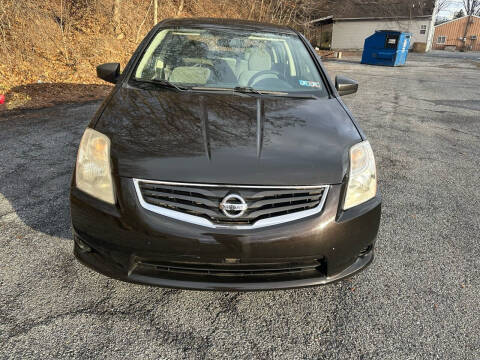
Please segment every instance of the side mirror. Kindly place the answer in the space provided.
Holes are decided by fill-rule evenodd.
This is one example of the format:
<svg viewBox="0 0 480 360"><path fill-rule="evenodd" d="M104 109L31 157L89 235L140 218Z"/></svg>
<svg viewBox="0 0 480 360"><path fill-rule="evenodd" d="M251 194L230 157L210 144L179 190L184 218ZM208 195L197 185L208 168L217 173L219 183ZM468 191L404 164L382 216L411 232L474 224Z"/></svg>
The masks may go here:
<svg viewBox="0 0 480 360"><path fill-rule="evenodd" d="M356 93L358 89L358 84L356 81L340 75L335 77L335 86L340 96L343 96Z"/></svg>
<svg viewBox="0 0 480 360"><path fill-rule="evenodd" d="M118 63L106 63L100 65L96 67L97 73L97 77L111 83L116 83L120 75L120 64Z"/></svg>

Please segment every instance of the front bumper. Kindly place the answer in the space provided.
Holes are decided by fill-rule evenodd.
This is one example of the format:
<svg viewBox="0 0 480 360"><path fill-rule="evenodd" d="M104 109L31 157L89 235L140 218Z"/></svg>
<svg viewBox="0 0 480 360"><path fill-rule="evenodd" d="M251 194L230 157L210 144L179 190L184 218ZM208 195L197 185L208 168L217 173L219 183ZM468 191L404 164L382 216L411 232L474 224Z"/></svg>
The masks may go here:
<svg viewBox="0 0 480 360"><path fill-rule="evenodd" d="M261 290L300 287L325 284L353 275L370 264L374 256L374 245L380 221L381 205L380 196L347 211L340 211L338 205L343 195L343 185L335 185L331 187L322 212L316 215L280 225L253 230L213 229L187 223L153 213L141 207L136 195L132 179L120 178L116 180L117 205L111 206L95 199L73 187L71 191L71 211L75 242L75 255L84 264L105 275L125 281L177 288L217 290Z"/></svg>

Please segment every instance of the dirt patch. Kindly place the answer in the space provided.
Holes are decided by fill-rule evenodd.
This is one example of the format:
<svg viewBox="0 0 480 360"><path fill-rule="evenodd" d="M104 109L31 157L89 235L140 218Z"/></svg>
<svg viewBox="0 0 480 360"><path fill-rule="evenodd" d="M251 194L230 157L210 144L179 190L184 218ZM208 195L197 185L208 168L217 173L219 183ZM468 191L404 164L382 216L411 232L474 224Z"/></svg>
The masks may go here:
<svg viewBox="0 0 480 360"><path fill-rule="evenodd" d="M454 64L441 64L443 65L438 65L438 68L451 69L456 69L461 68L461 67Z"/></svg>
<svg viewBox="0 0 480 360"><path fill-rule="evenodd" d="M22 85L14 87L6 94L6 103L0 111L1 115L4 116L10 111L25 109L37 109L65 103L70 103L83 102L100 99L104 98L113 87L109 85L91 84L65 83L33 83L35 84Z"/></svg>

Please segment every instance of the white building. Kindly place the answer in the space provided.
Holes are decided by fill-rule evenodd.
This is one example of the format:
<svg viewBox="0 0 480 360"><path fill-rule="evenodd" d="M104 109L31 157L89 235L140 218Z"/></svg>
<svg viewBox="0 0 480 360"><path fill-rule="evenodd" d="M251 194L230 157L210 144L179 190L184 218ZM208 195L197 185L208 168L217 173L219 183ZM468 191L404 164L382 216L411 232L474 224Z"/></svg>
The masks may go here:
<svg viewBox="0 0 480 360"><path fill-rule="evenodd" d="M327 47L336 50L358 50L363 49L365 39L377 30L391 30L408 32L412 33L411 47L415 42L426 43L426 52L431 49L434 32L434 15L436 11L436 0L380 0L362 3L355 0L342 0L334 3L329 9L329 15L312 21L313 25L319 29L313 39L316 46Z"/></svg>

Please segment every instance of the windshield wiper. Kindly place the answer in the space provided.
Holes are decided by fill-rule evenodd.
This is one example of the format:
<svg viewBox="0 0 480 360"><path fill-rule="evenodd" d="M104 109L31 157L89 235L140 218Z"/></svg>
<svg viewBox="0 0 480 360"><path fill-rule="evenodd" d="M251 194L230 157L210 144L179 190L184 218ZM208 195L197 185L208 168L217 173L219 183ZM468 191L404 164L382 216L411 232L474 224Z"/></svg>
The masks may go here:
<svg viewBox="0 0 480 360"><path fill-rule="evenodd" d="M257 94L262 95L262 92L252 87L244 87L238 86L234 88L233 87L233 92L244 93Z"/></svg>
<svg viewBox="0 0 480 360"><path fill-rule="evenodd" d="M305 99L318 99L318 97L312 94L304 94L286 93L277 94L279 93L275 94L272 94L273 96L290 98Z"/></svg>
<svg viewBox="0 0 480 360"><path fill-rule="evenodd" d="M162 79L150 79L152 80L146 79L136 79L138 78L134 79L140 82L144 82L153 84L165 87L173 88L179 91L184 91L189 90L192 88L190 87L184 86L180 86L170 82L170 81Z"/></svg>
<svg viewBox="0 0 480 360"><path fill-rule="evenodd" d="M270 96L292 98L303 99L317 99L319 98L312 94L300 94L277 91L262 90L258 90L252 87L245 87L239 86L232 88L210 87L201 87L196 86L189 88L189 90L206 91L210 91L219 92L217 91L225 92L229 92L245 94L268 95Z"/></svg>
<svg viewBox="0 0 480 360"><path fill-rule="evenodd" d="M190 89L192 90L203 91L224 92L230 92L246 94L257 94L261 95L265 92L257 90L251 87L242 87L238 86L233 88L213 87L203 87L195 86Z"/></svg>
<svg viewBox="0 0 480 360"><path fill-rule="evenodd" d="M316 99L318 98L313 95L309 94L297 94L285 92L276 91L262 90L258 90L252 87L235 87L233 90L234 92L255 94L264 95L269 95L279 97L297 98L306 99Z"/></svg>

